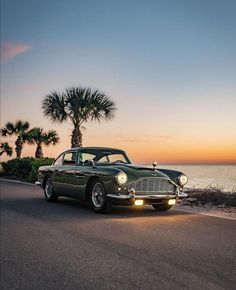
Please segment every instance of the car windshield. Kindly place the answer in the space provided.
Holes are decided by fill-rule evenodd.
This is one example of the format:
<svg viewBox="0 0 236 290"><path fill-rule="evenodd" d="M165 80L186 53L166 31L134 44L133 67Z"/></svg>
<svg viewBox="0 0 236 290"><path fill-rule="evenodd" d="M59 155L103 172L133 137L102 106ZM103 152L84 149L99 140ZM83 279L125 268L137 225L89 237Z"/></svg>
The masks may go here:
<svg viewBox="0 0 236 290"><path fill-rule="evenodd" d="M96 161L98 163L126 163L124 164L130 163L126 156L122 153L107 153L103 154L100 158L99 156Z"/></svg>
<svg viewBox="0 0 236 290"><path fill-rule="evenodd" d="M129 164L131 163L125 152L116 150L109 151L97 150L93 150L89 149L91 150L83 150L83 151L79 153L79 163L83 164L84 165L88 163L92 160L94 163L101 164L111 164L120 163Z"/></svg>

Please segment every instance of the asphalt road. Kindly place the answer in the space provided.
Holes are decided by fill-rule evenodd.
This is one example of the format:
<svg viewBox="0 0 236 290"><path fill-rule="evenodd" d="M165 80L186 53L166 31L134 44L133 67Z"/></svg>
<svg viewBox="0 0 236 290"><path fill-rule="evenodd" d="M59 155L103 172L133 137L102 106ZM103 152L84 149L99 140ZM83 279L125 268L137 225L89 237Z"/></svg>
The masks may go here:
<svg viewBox="0 0 236 290"><path fill-rule="evenodd" d="M88 205L64 198L53 204L45 202L42 191L34 186L1 181L1 289L51 289L172 289L235 289L236 283L236 221L225 219L181 212L173 210L163 213L157 213L151 207L139 208L115 207L111 215L101 215L93 213Z"/></svg>

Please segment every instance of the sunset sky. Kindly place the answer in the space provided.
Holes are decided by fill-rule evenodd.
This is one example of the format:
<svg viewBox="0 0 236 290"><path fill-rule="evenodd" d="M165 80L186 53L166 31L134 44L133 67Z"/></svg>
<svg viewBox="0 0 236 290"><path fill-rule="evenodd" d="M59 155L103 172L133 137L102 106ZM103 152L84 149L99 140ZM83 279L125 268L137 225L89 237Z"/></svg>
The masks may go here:
<svg viewBox="0 0 236 290"><path fill-rule="evenodd" d="M72 86L87 86L104 91L114 100L118 109L112 121L99 123L87 123L84 132L84 146L102 146L117 147L126 150L133 161L137 163L149 163L155 160L161 163L193 163L236 162L236 0L158 0L136 1L108 0L104 1L56 0L1 0L1 128L7 121L28 120L34 126L57 130L61 140L57 146L44 148L45 155L55 157L62 151L70 147L71 124L67 123L59 125L54 124L44 117L41 108L43 97L54 89L59 91ZM35 150L33 146L24 145L23 156L33 155ZM10 139L10 143L14 146L14 139Z"/></svg>

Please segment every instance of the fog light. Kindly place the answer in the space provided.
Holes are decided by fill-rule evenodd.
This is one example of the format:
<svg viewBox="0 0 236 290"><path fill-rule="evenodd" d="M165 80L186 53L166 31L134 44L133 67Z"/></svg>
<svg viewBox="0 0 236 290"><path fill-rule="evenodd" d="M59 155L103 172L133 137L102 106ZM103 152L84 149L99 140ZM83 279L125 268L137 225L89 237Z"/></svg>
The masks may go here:
<svg viewBox="0 0 236 290"><path fill-rule="evenodd" d="M171 199L168 201L168 205L175 205L176 201L175 199Z"/></svg>
<svg viewBox="0 0 236 290"><path fill-rule="evenodd" d="M135 205L139 206L143 205L143 200L135 200Z"/></svg>

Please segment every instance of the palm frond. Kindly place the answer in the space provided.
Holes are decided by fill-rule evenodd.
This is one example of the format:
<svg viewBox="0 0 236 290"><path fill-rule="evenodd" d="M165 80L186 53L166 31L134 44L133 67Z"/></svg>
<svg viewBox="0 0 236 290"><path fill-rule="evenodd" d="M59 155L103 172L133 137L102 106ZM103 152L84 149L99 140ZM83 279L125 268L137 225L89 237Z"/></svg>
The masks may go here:
<svg viewBox="0 0 236 290"><path fill-rule="evenodd" d="M28 130L30 125L29 122L25 121L18 120L18 122L17 120L14 126L15 128L15 132L19 134L23 134Z"/></svg>
<svg viewBox="0 0 236 290"><path fill-rule="evenodd" d="M59 138L57 132L53 130L49 130L48 132L44 133L44 139L43 143L48 146L48 145L53 144L51 145L55 145L59 142Z"/></svg>
<svg viewBox="0 0 236 290"><path fill-rule="evenodd" d="M11 146L6 142L5 143L1 143L0 146L0 156L4 153L6 153L8 156L12 156L13 152L13 150Z"/></svg>
<svg viewBox="0 0 236 290"><path fill-rule="evenodd" d="M59 142L59 138L57 132L53 130L48 130L50 131L46 132L41 128L37 127L35 127L28 132L28 137L27 142L30 144L37 144L39 143L47 145L53 144L54 145L58 143Z"/></svg>
<svg viewBox="0 0 236 290"><path fill-rule="evenodd" d="M99 121L103 119L112 119L114 115L114 111L116 110L115 103L111 100L102 92L98 90L93 91L89 88L76 87L78 88L72 88L66 89L64 95L65 103L67 107L69 116L74 120L75 120L80 124L89 120L95 120Z"/></svg>
<svg viewBox="0 0 236 290"><path fill-rule="evenodd" d="M15 127L13 123L9 122L8 121L5 125L5 127L1 129L1 135L4 136L10 136L14 134L15 134Z"/></svg>
<svg viewBox="0 0 236 290"><path fill-rule="evenodd" d="M5 127L8 131L10 134L15 134L16 130L15 128L15 124L14 124L11 122L7 122L5 126Z"/></svg>
<svg viewBox="0 0 236 290"><path fill-rule="evenodd" d="M57 91L52 91L51 94L47 95L44 99L42 105L43 112L45 116L49 117L52 121L57 122L62 122L67 119L68 116L67 115L65 102L64 97L62 94L55 92Z"/></svg>
<svg viewBox="0 0 236 290"><path fill-rule="evenodd" d="M65 98L66 104L68 111L69 116L76 122L76 120L78 124L78 120L82 121L86 121L87 120L89 116L90 106L90 100L91 90L92 89L88 88L77 87L75 88L66 89L65 94Z"/></svg>
<svg viewBox="0 0 236 290"><path fill-rule="evenodd" d="M36 143L37 144L38 142L42 142L43 138L43 129L38 127L35 127L28 131L28 132L26 140L29 144L32 144Z"/></svg>
<svg viewBox="0 0 236 290"><path fill-rule="evenodd" d="M24 121L19 120L14 123L10 122L7 122L4 128L1 129L1 134L4 136L17 135L21 135L25 133L29 128L29 122L25 121Z"/></svg>
<svg viewBox="0 0 236 290"><path fill-rule="evenodd" d="M115 103L102 92L98 90L95 90L92 94L91 96L92 110L90 114L90 119L93 120L101 121L103 119L110 120L114 117L114 113L116 109Z"/></svg>
<svg viewBox="0 0 236 290"><path fill-rule="evenodd" d="M11 135L9 131L5 128L2 128L0 131L2 136L6 136Z"/></svg>

